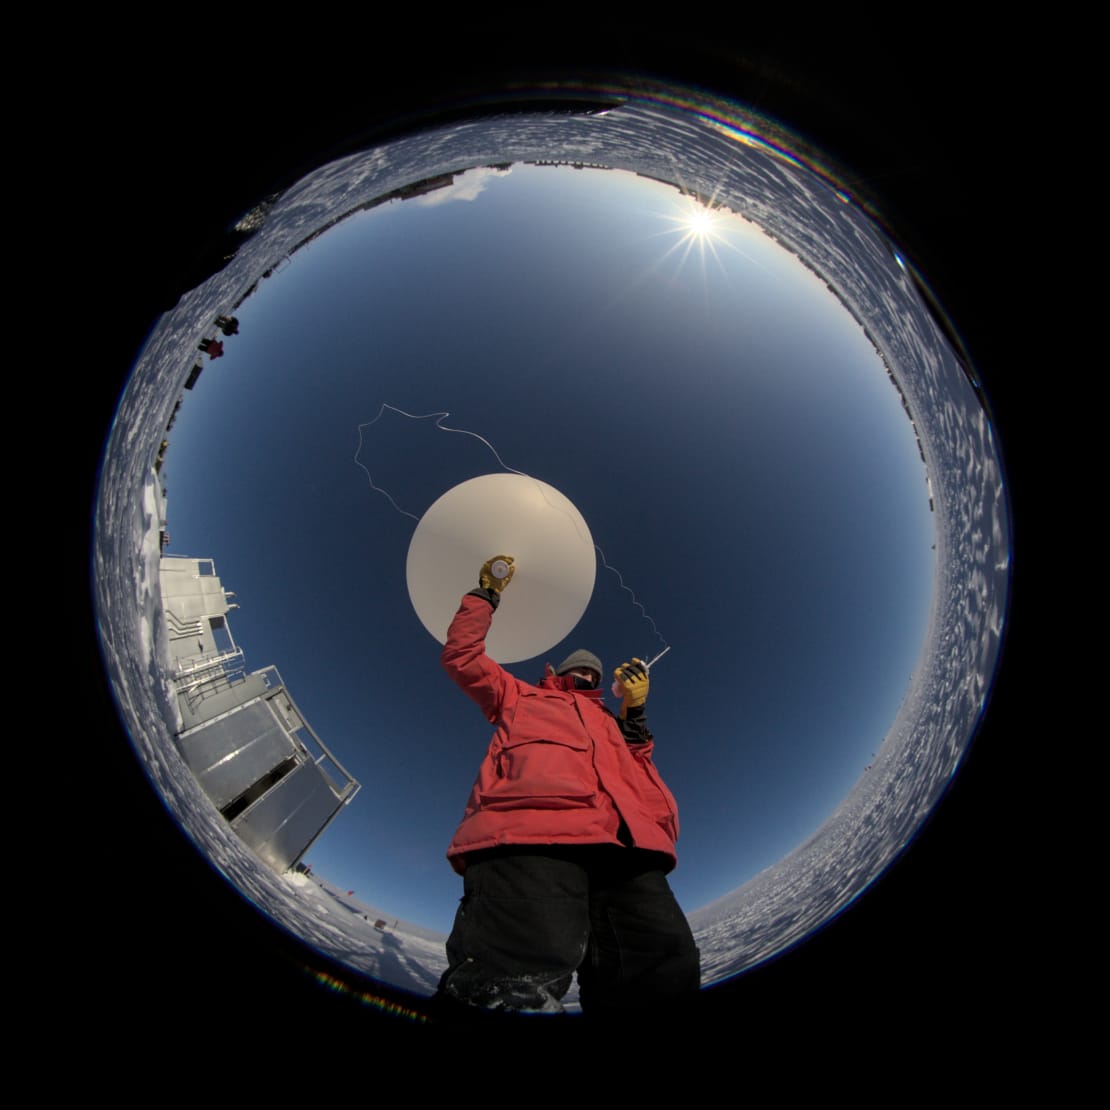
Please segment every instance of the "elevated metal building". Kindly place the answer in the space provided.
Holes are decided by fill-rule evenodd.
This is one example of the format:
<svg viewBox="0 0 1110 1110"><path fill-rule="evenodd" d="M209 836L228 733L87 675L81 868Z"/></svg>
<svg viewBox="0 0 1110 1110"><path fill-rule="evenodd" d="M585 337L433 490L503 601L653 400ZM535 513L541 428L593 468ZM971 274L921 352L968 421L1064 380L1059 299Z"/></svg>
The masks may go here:
<svg viewBox="0 0 1110 1110"><path fill-rule="evenodd" d="M175 738L182 756L210 798L243 841L271 866L281 872L296 864L344 805L353 799L360 787L333 756L302 716L274 665L247 674L242 649L235 644L227 619L235 595L224 590L212 560L163 555L160 566L160 581L174 680L183 725Z"/></svg>

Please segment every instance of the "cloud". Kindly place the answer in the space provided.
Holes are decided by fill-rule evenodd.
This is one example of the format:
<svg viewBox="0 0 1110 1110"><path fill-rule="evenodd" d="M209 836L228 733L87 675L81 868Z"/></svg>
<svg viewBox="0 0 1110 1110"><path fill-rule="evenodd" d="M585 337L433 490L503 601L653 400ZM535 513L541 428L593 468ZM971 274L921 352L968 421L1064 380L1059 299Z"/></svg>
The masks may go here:
<svg viewBox="0 0 1110 1110"><path fill-rule="evenodd" d="M467 171L448 186L417 198L417 203L423 206L435 206L455 200L472 201L484 190L488 181L495 177L508 175L512 170L482 166Z"/></svg>

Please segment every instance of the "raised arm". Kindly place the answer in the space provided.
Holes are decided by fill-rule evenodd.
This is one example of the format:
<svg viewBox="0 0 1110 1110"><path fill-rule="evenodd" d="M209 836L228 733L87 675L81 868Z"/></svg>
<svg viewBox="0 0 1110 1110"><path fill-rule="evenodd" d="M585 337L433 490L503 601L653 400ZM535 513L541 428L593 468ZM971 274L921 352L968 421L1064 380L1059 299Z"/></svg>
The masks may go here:
<svg viewBox="0 0 1110 1110"><path fill-rule="evenodd" d="M479 587L465 594L450 626L441 658L441 664L456 684L476 702L491 723L497 721L508 690L515 680L485 653L485 640L495 611L500 602L500 593L508 584L515 570L511 556L495 556L484 564L479 574Z"/></svg>

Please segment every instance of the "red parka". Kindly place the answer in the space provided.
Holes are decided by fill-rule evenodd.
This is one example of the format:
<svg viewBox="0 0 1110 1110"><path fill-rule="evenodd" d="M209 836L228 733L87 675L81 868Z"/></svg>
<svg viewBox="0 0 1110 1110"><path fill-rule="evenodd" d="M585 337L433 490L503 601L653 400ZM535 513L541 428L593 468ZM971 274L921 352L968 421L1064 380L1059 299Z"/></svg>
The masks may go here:
<svg viewBox="0 0 1110 1110"><path fill-rule="evenodd" d="M463 819L446 854L457 872L465 870L465 853L500 845L523 844L626 844L664 854L669 860L668 871L676 865L677 805L651 761L653 742L628 743L603 700L602 690L576 691L571 676L547 676L537 687L515 678L486 655L484 643L494 609L482 596L465 595L450 627L441 660L449 675L479 706L496 729L468 801ZM622 819L627 833L618 838Z"/></svg>

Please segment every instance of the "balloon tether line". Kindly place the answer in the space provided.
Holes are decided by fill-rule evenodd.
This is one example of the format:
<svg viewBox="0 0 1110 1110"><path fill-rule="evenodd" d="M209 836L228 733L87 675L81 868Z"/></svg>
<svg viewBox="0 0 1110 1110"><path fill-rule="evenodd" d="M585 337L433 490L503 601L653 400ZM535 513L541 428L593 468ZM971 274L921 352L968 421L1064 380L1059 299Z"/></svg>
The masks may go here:
<svg viewBox="0 0 1110 1110"><path fill-rule="evenodd" d="M397 512L419 523L420 518L400 507L389 492L375 483L369 470L359 459L363 444L363 430L377 422L387 410L412 420L421 420L435 417L435 427L441 431L465 435L477 439L492 453L503 470L536 481L547 504L551 504L538 479L506 464L499 453L487 439L479 434L465 429L448 427L443 423L450 414L446 411L423 414L413 414L383 402L377 415L370 421L358 425L358 444L353 460L366 474L371 489L385 497ZM628 593L633 604L650 626L655 636L667 647L667 641L659 632L655 622L631 588L627 586L620 571L609 563L602 548L595 542L593 546L600 557L603 567L616 576L620 589ZM560 506L551 505L559 511L566 513ZM571 518L577 532L579 526Z"/></svg>

